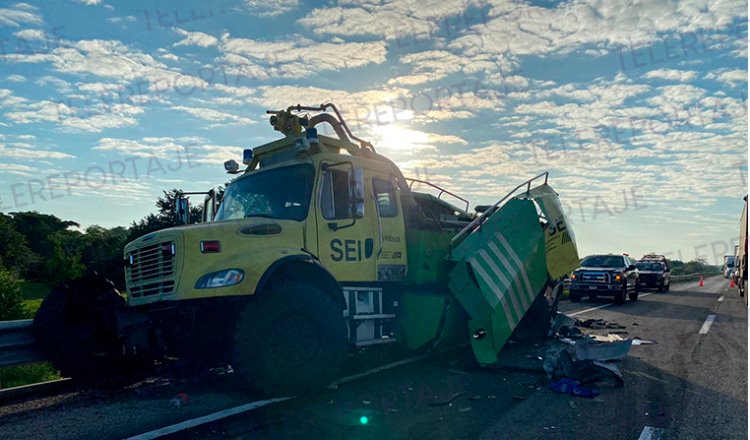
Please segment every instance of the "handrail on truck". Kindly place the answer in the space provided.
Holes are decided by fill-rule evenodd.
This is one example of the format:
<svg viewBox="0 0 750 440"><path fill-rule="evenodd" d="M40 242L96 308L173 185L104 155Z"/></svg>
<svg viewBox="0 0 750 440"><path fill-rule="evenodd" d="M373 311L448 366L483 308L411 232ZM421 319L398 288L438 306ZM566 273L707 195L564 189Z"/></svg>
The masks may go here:
<svg viewBox="0 0 750 440"><path fill-rule="evenodd" d="M471 222L453 237L450 242L450 249L452 250L456 242L475 229L483 224L489 216L498 210L501 204L509 198L521 188L527 186L526 191L529 192L531 188L531 183L539 178L544 177L544 184L547 184L549 171L546 171L522 183L517 186L492 206Z"/></svg>
<svg viewBox="0 0 750 440"><path fill-rule="evenodd" d="M411 190L415 182L427 185L436 189L440 191L437 198L442 200L441 197L444 193L449 195L465 203L467 208L465 210L468 214L470 204L468 200L457 195L437 185L430 182L418 179L410 178L405 178L405 180L409 182L409 189Z"/></svg>

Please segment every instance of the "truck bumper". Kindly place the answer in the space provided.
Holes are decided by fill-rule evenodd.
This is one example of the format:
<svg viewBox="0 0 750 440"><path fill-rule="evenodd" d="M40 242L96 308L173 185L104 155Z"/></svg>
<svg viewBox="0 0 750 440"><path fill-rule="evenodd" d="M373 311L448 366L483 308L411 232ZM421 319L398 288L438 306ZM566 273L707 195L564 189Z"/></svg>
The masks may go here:
<svg viewBox="0 0 750 440"><path fill-rule="evenodd" d="M581 297L590 296L613 296L623 291L623 286L619 284L586 284L576 283L570 285L570 294Z"/></svg>
<svg viewBox="0 0 750 440"><path fill-rule="evenodd" d="M226 297L179 301L168 301L127 308L118 318L118 331L127 347L131 347L133 352L141 354L145 353L156 359L166 356L182 358L187 357L199 357L204 360L223 358L230 348L237 316L244 307L248 297Z"/></svg>

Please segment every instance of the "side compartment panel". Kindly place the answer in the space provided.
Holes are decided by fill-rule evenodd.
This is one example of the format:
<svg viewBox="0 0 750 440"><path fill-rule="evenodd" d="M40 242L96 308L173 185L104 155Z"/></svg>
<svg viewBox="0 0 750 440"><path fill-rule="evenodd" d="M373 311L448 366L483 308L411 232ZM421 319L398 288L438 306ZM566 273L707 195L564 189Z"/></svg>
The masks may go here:
<svg viewBox="0 0 750 440"><path fill-rule="evenodd" d="M450 259L457 264L450 272L449 287L470 316L471 341L474 353L480 363L487 364L496 362L498 353L547 282L547 267L545 255L545 237L534 203L530 200L512 199L485 221L483 225L468 236L455 248Z"/></svg>

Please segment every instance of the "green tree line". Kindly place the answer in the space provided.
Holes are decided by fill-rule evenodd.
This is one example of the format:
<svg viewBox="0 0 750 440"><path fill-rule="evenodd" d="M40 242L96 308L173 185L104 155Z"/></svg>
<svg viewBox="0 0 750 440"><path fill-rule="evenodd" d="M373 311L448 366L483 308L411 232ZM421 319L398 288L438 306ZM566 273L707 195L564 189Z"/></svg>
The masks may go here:
<svg viewBox="0 0 750 440"><path fill-rule="evenodd" d="M183 195L181 190L173 189L165 192L156 201L157 211L126 227L107 228L95 225L82 229L78 223L34 211L24 212L0 213L0 320L22 319L30 317L32 311L24 309L21 288L21 281L53 286L89 273L95 272L110 279L120 288L124 288L123 249L128 242L148 233L177 225L174 209L176 200ZM199 221L202 214L201 206L191 207L191 223Z"/></svg>

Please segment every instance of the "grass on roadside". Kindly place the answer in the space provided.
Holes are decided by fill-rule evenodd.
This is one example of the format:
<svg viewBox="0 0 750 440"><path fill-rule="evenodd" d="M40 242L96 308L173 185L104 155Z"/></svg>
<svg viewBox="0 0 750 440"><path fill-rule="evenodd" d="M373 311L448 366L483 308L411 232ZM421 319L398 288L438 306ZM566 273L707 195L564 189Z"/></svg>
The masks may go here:
<svg viewBox="0 0 750 440"><path fill-rule="evenodd" d="M12 366L0 368L0 389L31 384L53 380L62 378L49 362L44 363ZM50 288L47 284L39 282L21 281L21 293L23 298L26 314L23 318L32 319L43 300L50 290Z"/></svg>
<svg viewBox="0 0 750 440"><path fill-rule="evenodd" d="M23 365L0 368L0 389L7 388L43 382L53 380L60 379L61 377L51 364L46 363Z"/></svg>
<svg viewBox="0 0 750 440"><path fill-rule="evenodd" d="M47 284L40 282L22 281L21 286L22 296L24 300L24 304L29 318L33 318L33 317L40 306L44 298L49 292L52 289Z"/></svg>

